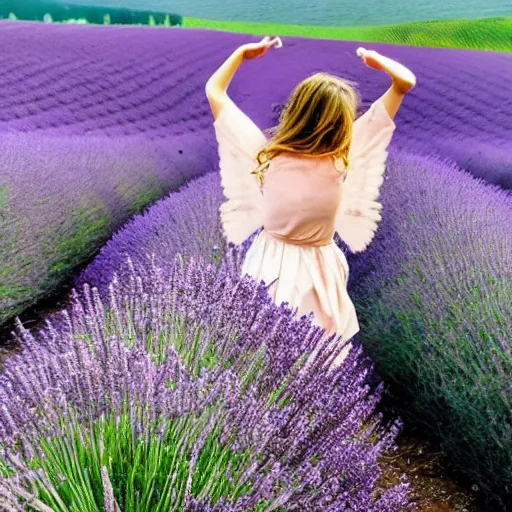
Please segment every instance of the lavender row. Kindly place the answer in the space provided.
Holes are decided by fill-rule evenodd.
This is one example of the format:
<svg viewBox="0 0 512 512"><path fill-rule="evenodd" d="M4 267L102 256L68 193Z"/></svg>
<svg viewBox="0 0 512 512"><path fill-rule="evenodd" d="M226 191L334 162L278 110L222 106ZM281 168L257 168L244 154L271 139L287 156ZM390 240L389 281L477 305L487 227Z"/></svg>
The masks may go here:
<svg viewBox="0 0 512 512"><path fill-rule="evenodd" d="M226 244L222 236L219 212L219 207L223 198L218 172L213 172L191 182L178 191L160 200L141 215L136 215L120 230L113 234L112 238L103 246L99 253L75 281L77 286L88 283L98 288L103 296L107 296L109 284L112 280L115 273L125 266L128 259L139 264L152 261L158 266L165 268L172 263L174 256L180 254L184 257L195 256L211 262L220 261L225 254Z"/></svg>
<svg viewBox="0 0 512 512"><path fill-rule="evenodd" d="M452 467L463 473L487 493L505 501L512 498L512 359L511 355L512 309L512 193L473 178L450 163L417 155L395 154L390 160L387 179L382 190L383 218L375 240L366 252L349 258L351 272L349 288L361 321L361 339L376 362L379 372L401 405L401 413L411 425L415 424L440 437Z"/></svg>
<svg viewBox="0 0 512 512"><path fill-rule="evenodd" d="M109 237L126 219L169 191L177 188L186 181L211 169L215 163L210 158L214 151L213 140L205 134L203 140L198 140L195 135L176 136L168 139L152 141L144 137L129 137L113 140L102 137L53 137L36 133L0 134L0 323L5 322L39 299L52 292L75 272L76 267L90 259Z"/></svg>

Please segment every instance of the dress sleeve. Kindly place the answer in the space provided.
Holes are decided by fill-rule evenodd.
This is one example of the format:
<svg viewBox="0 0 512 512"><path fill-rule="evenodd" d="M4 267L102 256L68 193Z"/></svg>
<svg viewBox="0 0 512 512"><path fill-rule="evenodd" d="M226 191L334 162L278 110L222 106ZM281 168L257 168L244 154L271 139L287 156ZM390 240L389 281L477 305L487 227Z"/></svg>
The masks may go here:
<svg viewBox="0 0 512 512"><path fill-rule="evenodd" d="M389 115L381 99L372 104L368 111L355 121L347 177L343 186L343 194L336 220L336 230L341 238L353 252L359 252L365 250L372 240L374 236L381 218L380 212L382 205L377 201L384 176L388 147L391 141L396 125Z"/></svg>
<svg viewBox="0 0 512 512"><path fill-rule="evenodd" d="M263 225L261 204L262 198L258 181L255 175L251 174L258 165L256 158L258 151L266 144L266 138L263 133L255 124L231 99L227 101L214 123L219 153L221 182L226 200L220 207L221 220L225 237L230 243L240 244Z"/></svg>

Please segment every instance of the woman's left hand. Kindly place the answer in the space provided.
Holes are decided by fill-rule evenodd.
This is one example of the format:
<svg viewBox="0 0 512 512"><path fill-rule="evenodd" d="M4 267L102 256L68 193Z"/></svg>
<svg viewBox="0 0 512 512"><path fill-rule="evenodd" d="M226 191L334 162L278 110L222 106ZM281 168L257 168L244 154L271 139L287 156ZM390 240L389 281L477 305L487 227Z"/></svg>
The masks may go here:
<svg viewBox="0 0 512 512"><path fill-rule="evenodd" d="M385 66L383 65L382 60L383 56L377 52L360 47L357 49L356 53L367 66L374 69L381 70L385 70Z"/></svg>
<svg viewBox="0 0 512 512"><path fill-rule="evenodd" d="M281 39L276 35L273 39L266 35L260 42L256 43L250 43L243 45L238 49L243 55L244 60L249 60L261 57L265 54L272 48L281 48L282 44Z"/></svg>
<svg viewBox="0 0 512 512"><path fill-rule="evenodd" d="M386 57L375 51L365 49L361 47L357 49L357 54L366 65L373 69L384 71L390 75L393 80L395 90L401 94L405 94L416 85L416 77L410 70L398 62Z"/></svg>

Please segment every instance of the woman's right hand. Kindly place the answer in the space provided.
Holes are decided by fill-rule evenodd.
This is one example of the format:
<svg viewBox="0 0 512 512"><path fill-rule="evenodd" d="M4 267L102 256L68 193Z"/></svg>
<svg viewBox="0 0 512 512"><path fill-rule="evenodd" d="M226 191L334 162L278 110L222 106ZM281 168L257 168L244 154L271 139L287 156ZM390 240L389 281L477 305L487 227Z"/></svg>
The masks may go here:
<svg viewBox="0 0 512 512"><path fill-rule="evenodd" d="M273 39L266 35L260 42L256 43L249 43L241 46L237 49L243 56L243 60L249 60L261 57L265 54L272 48L281 48L282 44L281 39L276 35Z"/></svg>

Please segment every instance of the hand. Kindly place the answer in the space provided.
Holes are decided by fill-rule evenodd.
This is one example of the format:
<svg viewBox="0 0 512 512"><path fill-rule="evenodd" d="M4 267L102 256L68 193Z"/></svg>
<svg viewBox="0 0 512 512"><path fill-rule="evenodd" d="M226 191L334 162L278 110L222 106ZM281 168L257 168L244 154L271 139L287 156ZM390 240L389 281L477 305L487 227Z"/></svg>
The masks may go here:
<svg viewBox="0 0 512 512"><path fill-rule="evenodd" d="M260 42L256 43L249 43L242 46L238 49L242 53L244 60L249 60L257 58L263 56L269 50L272 48L281 48L282 44L281 39L277 36L271 39L270 37L266 36Z"/></svg>
<svg viewBox="0 0 512 512"><path fill-rule="evenodd" d="M356 53L368 67L378 70L382 70L389 74L392 79L395 90L402 94L406 93L416 85L416 77L410 70L401 64L375 51L367 50L363 47L357 49Z"/></svg>
<svg viewBox="0 0 512 512"><path fill-rule="evenodd" d="M370 50L361 47L357 49L356 53L367 66L374 69L381 70L386 70L386 68L382 61L383 57L378 52Z"/></svg>

